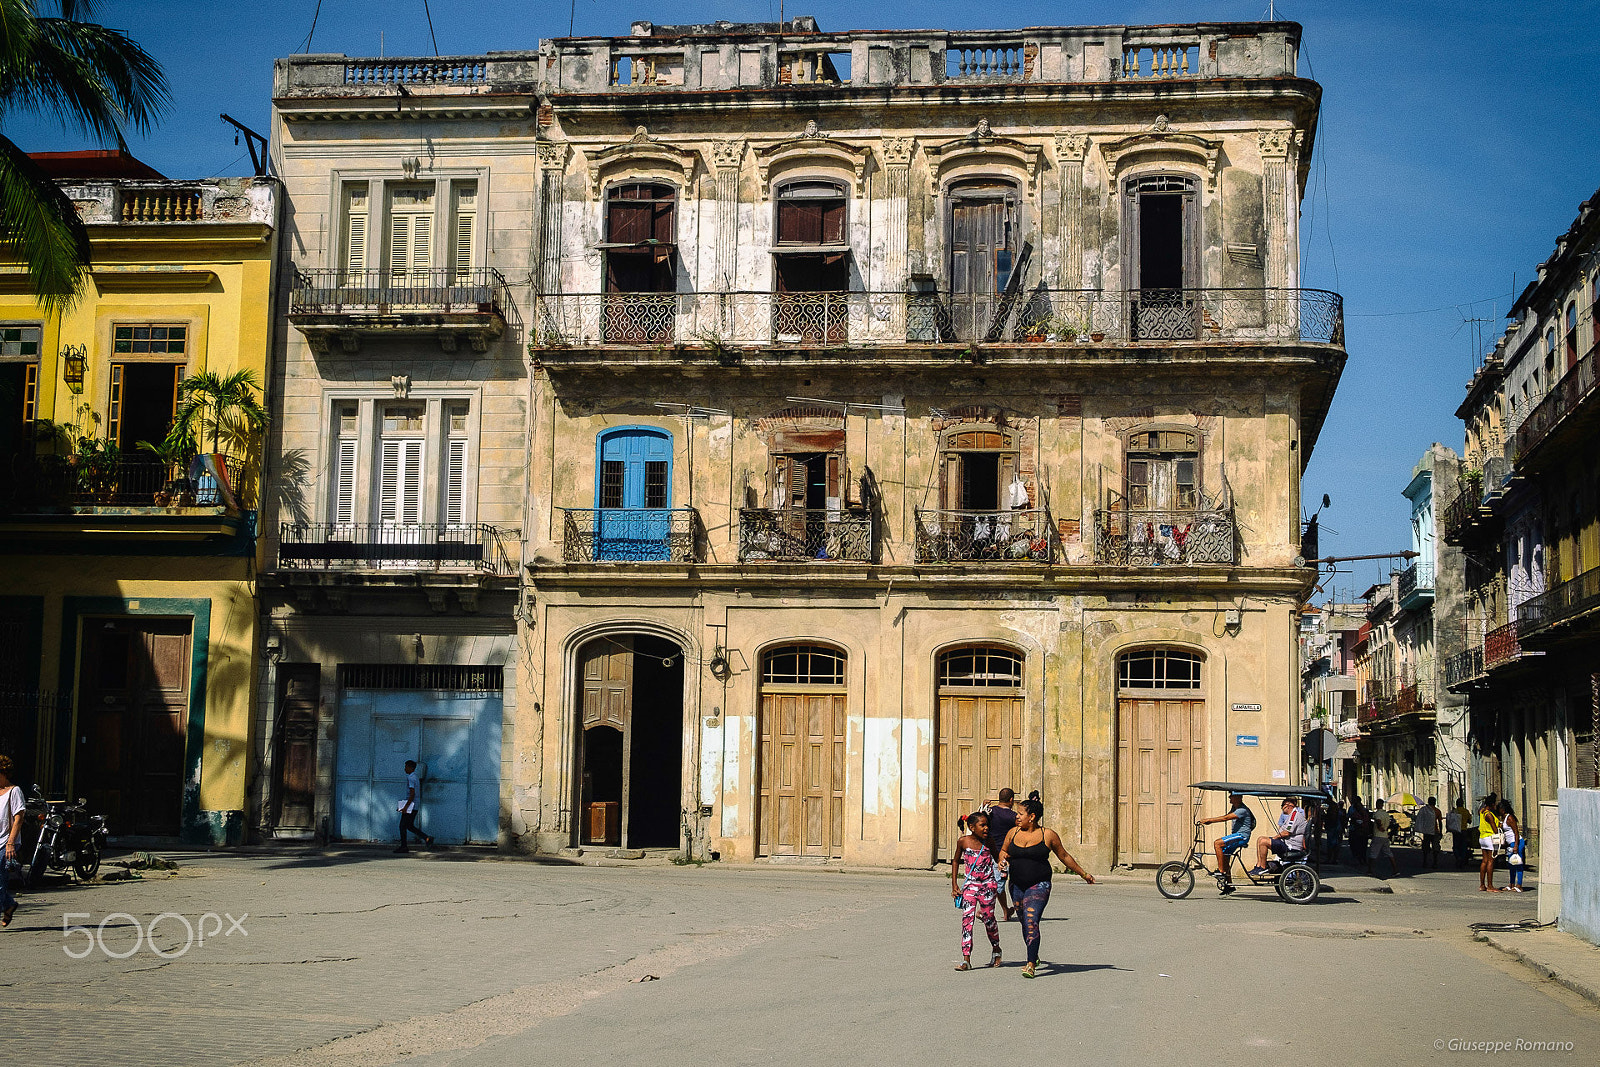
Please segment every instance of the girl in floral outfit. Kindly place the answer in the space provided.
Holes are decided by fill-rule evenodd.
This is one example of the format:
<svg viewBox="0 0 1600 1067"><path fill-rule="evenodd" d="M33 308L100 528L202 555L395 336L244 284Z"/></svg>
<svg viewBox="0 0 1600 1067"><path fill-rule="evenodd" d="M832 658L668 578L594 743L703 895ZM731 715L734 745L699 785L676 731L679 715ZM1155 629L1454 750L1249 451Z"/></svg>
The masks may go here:
<svg viewBox="0 0 1600 1067"><path fill-rule="evenodd" d="M951 863L952 897L962 910L962 962L956 970L969 970L973 941L974 920L981 918L992 947L991 968L1001 964L999 930L994 914L1000 879L995 860L984 842L988 824L988 814L978 810L964 820L968 832L958 839L956 847L959 854ZM958 884L958 872L964 867L966 879Z"/></svg>

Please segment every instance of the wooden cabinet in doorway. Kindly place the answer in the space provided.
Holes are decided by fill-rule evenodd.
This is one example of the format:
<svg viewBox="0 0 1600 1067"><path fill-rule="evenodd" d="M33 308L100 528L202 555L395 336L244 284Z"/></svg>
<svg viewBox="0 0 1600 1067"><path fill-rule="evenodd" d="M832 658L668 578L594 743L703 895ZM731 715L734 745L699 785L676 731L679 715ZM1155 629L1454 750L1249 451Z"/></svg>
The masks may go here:
<svg viewBox="0 0 1600 1067"><path fill-rule="evenodd" d="M123 618L85 619L79 689L77 754L72 791L87 798L91 810L104 814L112 834L175 836L180 832L188 713L192 672L191 619Z"/></svg>

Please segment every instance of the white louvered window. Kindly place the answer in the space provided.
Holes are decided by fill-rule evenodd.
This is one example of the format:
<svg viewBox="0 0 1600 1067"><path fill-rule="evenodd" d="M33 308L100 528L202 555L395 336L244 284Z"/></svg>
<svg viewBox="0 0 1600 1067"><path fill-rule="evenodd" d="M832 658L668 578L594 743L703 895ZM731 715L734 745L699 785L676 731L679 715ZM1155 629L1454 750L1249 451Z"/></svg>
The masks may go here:
<svg viewBox="0 0 1600 1067"><path fill-rule="evenodd" d="M361 275L369 269L368 249L369 233L369 191L366 183L354 183L346 187L343 207L345 220L344 231L344 266L348 275ZM350 280L347 284L361 284L361 279Z"/></svg>
<svg viewBox="0 0 1600 1067"><path fill-rule="evenodd" d="M340 404L335 407L334 424L333 472L331 509L334 523L341 527L353 525L355 521L355 491L358 436L357 407L352 404Z"/></svg>
<svg viewBox="0 0 1600 1067"><path fill-rule="evenodd" d="M382 435L380 442L377 519L380 526L418 525L423 519L422 495L425 482L424 461L424 409L423 405L397 404L384 406Z"/></svg>
<svg viewBox="0 0 1600 1067"><path fill-rule="evenodd" d="M475 182L458 182L452 188L451 268L456 286L470 284L475 261L475 238L477 226L477 186Z"/></svg>
<svg viewBox="0 0 1600 1067"><path fill-rule="evenodd" d="M466 485L468 446L468 405L464 402L450 402L445 405L446 437L445 442L445 475L443 489L443 514L445 523L452 526L463 526L468 520L467 493Z"/></svg>
<svg viewBox="0 0 1600 1067"><path fill-rule="evenodd" d="M390 193L389 244L390 285L426 285L433 263L434 192L429 187L400 187Z"/></svg>

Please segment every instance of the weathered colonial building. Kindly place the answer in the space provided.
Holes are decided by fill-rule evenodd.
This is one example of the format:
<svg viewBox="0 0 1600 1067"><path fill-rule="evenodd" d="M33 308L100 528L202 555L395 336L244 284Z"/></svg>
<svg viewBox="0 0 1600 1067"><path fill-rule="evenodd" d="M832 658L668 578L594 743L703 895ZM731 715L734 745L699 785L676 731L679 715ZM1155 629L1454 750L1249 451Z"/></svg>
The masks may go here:
<svg viewBox="0 0 1600 1067"><path fill-rule="evenodd" d="M237 843L244 839L256 619L252 581L258 554L255 533L263 441L244 410L260 400L269 357L281 189L272 177L170 180L122 152L52 153L37 159L76 206L90 237L93 263L80 298L63 310L40 306L19 264L0 265L0 690L0 749L18 762L17 782L60 796L84 796L117 836L180 837L195 843Z"/></svg>
<svg viewBox="0 0 1600 1067"><path fill-rule="evenodd" d="M1469 586L1479 587L1484 636L1459 654L1450 671L1453 687L1468 696L1473 742L1483 758L1483 786L1508 798L1523 816L1564 786L1596 786L1599 771L1595 738L1600 718L1600 630L1600 484L1596 480L1596 353L1600 348L1600 196L1599 192L1581 205L1576 218L1511 310L1506 333L1469 385L1467 399L1457 413L1467 424L1467 464L1460 491L1445 513L1445 540L1464 546Z"/></svg>
<svg viewBox="0 0 1600 1067"><path fill-rule="evenodd" d="M1089 865L1160 862L1186 848L1196 812L1190 783L1207 778L1292 782L1300 776L1298 616L1313 574L1299 559L1299 485L1345 361L1339 297L1299 287L1298 210L1316 131L1320 87L1297 74L1299 26L1284 23L949 32L820 32L804 18L782 26L635 27L627 37L550 40L539 55L538 178L533 272L524 674L510 746L508 828L525 846L689 849L694 855L922 866L947 853L958 817L1007 786L1042 791L1050 823ZM484 83L385 91L397 146L409 111L441 94L473 108L502 91L490 56ZM343 194L325 178L315 185L329 217ZM444 153L433 126L410 135Z"/></svg>
<svg viewBox="0 0 1600 1067"><path fill-rule="evenodd" d="M1359 794L1356 762L1359 713L1356 648L1364 621L1365 605L1329 602L1303 612L1300 626L1302 732L1305 779L1310 784L1327 783L1335 793ZM1333 734L1333 746L1329 748L1322 730Z"/></svg>
<svg viewBox="0 0 1600 1067"><path fill-rule="evenodd" d="M263 505L264 569L259 580L264 641L257 727L255 824L263 833L367 839L391 837L407 757L425 763L424 824L440 840L496 842L512 800L508 732L517 710L518 569L526 494L528 375L522 301L533 259L536 55L502 54L464 59L362 60L311 54L277 62L272 153L290 204L282 288L287 320L278 333L274 368L273 491Z"/></svg>

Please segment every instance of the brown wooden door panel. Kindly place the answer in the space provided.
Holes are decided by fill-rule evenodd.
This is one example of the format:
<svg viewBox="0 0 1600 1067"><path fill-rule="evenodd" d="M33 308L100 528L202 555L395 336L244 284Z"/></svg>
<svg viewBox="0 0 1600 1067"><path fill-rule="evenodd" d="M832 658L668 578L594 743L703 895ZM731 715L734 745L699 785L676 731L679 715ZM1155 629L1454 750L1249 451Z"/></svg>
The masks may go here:
<svg viewBox="0 0 1600 1067"><path fill-rule="evenodd" d="M763 693L760 732L762 778L758 790L760 840L757 851L765 855L812 855L832 859L842 855L844 786L845 698L843 694Z"/></svg>
<svg viewBox="0 0 1600 1067"><path fill-rule="evenodd" d="M956 820L994 798L1002 787L1023 789L1023 698L1008 689L1003 696L956 694L941 695L938 706L937 797L935 804L935 837L939 858L948 859L956 831Z"/></svg>
<svg viewBox="0 0 1600 1067"><path fill-rule="evenodd" d="M320 666L316 664L282 664L278 670L279 691L274 763L275 824L283 828L308 829L314 826L317 724L320 705Z"/></svg>
<svg viewBox="0 0 1600 1067"><path fill-rule="evenodd" d="M1118 831L1119 861L1154 865L1186 854L1192 837L1194 804L1191 786L1202 770L1204 701L1124 698L1118 702Z"/></svg>

